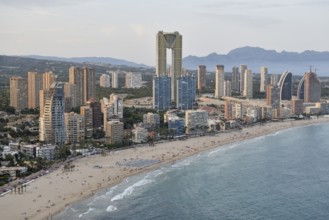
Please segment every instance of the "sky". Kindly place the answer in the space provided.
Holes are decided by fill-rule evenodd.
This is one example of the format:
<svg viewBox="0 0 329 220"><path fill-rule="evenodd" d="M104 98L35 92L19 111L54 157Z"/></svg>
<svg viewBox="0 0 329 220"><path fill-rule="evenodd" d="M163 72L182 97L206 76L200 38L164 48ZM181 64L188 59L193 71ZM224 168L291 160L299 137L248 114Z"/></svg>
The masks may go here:
<svg viewBox="0 0 329 220"><path fill-rule="evenodd" d="M255 46L278 51L284 51L301 52L306 50L329 51L329 0L201 0L79 0L0 0L0 55L38 55L68 57L83 57L88 56L109 57L127 60L148 65L155 66L155 37L158 31L171 32L177 31L183 35L183 56L193 55L198 56L205 56L213 52L224 54L235 48L246 46Z"/></svg>

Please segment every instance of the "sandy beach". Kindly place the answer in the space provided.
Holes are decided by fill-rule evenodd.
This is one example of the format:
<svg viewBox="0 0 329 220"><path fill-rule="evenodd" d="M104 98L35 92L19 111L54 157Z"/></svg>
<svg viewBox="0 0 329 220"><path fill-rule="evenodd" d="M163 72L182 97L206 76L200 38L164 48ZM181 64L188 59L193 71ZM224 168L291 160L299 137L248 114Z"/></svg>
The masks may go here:
<svg viewBox="0 0 329 220"><path fill-rule="evenodd" d="M63 166L56 170L31 182L26 188L23 193L9 193L0 198L1 219L49 219L57 213L65 209L66 206L79 200L92 196L94 192L104 188L113 186L119 183L129 176L140 173L156 169L162 166L188 157L209 149L244 140L256 137L261 136L292 127L318 123L329 123L329 118L318 119L267 123L262 125L257 125L240 130L224 132L211 136L204 136L200 137L161 143L156 143L153 147L146 145L145 146L110 152L105 156L97 155L81 158L71 163L75 168L71 171L65 171Z"/></svg>

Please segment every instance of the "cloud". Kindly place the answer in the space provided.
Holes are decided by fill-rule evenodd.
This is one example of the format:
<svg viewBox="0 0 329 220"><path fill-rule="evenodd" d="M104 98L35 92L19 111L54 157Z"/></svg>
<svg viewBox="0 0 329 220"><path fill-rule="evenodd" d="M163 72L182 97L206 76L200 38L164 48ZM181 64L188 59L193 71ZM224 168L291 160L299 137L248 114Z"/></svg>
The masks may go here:
<svg viewBox="0 0 329 220"><path fill-rule="evenodd" d="M230 8L235 9L257 9L272 8L276 8L287 7L289 4L285 2L281 3L277 1L276 2L260 1L236 1L232 0L234 1L220 1L220 2L204 4L203 7L209 9L226 9Z"/></svg>
<svg viewBox="0 0 329 220"><path fill-rule="evenodd" d="M135 32L138 37L140 37L144 36L145 32L145 26L140 24L130 24L129 27Z"/></svg>
<svg viewBox="0 0 329 220"><path fill-rule="evenodd" d="M116 27L102 27L101 30L102 33L109 35L113 34L117 29Z"/></svg>
<svg viewBox="0 0 329 220"><path fill-rule="evenodd" d="M274 25L282 23L282 20L277 19L279 18L261 16L259 15L238 14L228 14L230 13L225 14L219 13L221 12L216 13L212 12L213 13L200 13L199 16L206 17L208 17L212 19L215 19L215 21L228 22L243 25L250 27L259 27L263 28L272 25Z"/></svg>
<svg viewBox="0 0 329 220"><path fill-rule="evenodd" d="M225 0L221 1L217 1L212 3L207 3L200 6L207 9L226 9L224 10L233 9L251 9L255 10L260 9L260 10L265 9L271 9L291 7L303 7L307 6L312 7L316 7L329 6L329 1L325 0L309 0L299 1L301 0L295 1L297 0L290 1L282 0L270 1L250 0L244 1L246 0L235 0L227 1L229 0Z"/></svg>
<svg viewBox="0 0 329 220"><path fill-rule="evenodd" d="M58 17L63 17L60 14L54 13L44 9L33 9L32 8L31 13L39 16L45 16L49 17L47 16Z"/></svg>
<svg viewBox="0 0 329 220"><path fill-rule="evenodd" d="M30 9L35 7L46 8L44 7L70 6L75 5L84 4L88 2L88 0L1 0L0 3L0 5L5 6L24 9Z"/></svg>

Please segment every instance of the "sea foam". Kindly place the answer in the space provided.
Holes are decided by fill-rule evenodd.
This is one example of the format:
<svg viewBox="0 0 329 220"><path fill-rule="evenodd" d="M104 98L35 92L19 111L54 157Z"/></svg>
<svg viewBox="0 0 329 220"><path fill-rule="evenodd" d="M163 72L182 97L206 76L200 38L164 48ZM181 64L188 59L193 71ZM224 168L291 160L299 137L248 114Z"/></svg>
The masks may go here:
<svg viewBox="0 0 329 220"><path fill-rule="evenodd" d="M109 205L106 210L108 212L112 212L117 210L117 207L113 206L114 205Z"/></svg>
<svg viewBox="0 0 329 220"><path fill-rule="evenodd" d="M79 218L83 217L83 216L88 214L95 210L94 208L89 208L88 211L83 213L79 215Z"/></svg>
<svg viewBox="0 0 329 220"><path fill-rule="evenodd" d="M138 187L148 184L152 182L154 182L154 180L150 179L148 179L147 177L138 182L127 188L121 193L115 196L111 199L111 203L112 202L123 199L124 197L129 196L131 195L136 187Z"/></svg>

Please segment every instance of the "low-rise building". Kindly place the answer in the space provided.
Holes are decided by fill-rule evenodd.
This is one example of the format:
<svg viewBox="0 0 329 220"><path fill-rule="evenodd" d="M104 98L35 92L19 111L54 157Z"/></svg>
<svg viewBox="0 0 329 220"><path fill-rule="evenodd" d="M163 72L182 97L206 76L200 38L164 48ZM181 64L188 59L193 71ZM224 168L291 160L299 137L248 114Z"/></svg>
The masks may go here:
<svg viewBox="0 0 329 220"><path fill-rule="evenodd" d="M123 123L118 120L111 120L106 123L105 132L106 143L109 144L121 143L123 139Z"/></svg>
<svg viewBox="0 0 329 220"><path fill-rule="evenodd" d="M291 113L297 115L302 114L303 112L303 100L299 99L292 99L291 102Z"/></svg>
<svg viewBox="0 0 329 220"><path fill-rule="evenodd" d="M171 135L172 134L174 136L181 136L185 134L185 121L184 119L177 116L170 116L168 120L168 129ZM174 133L171 133L172 132Z"/></svg>
<svg viewBox="0 0 329 220"><path fill-rule="evenodd" d="M160 118L159 114L149 112L149 113L143 115L143 124L147 127L158 127L160 124Z"/></svg>
<svg viewBox="0 0 329 220"><path fill-rule="evenodd" d="M27 156L34 158L39 157L44 158L42 159L53 160L55 157L55 153L56 145L49 144L45 145L41 145L35 144L36 145L29 144L25 144L27 145L21 145L21 152Z"/></svg>
<svg viewBox="0 0 329 220"><path fill-rule="evenodd" d="M203 129L208 127L208 112L204 110L187 110L185 114L186 131L188 134L193 133L197 130Z"/></svg>
<svg viewBox="0 0 329 220"><path fill-rule="evenodd" d="M143 127L137 126L132 130L132 141L135 143L143 143L147 141L148 133L147 129Z"/></svg>
<svg viewBox="0 0 329 220"><path fill-rule="evenodd" d="M36 157L40 157L48 160L52 160L55 159L55 151L56 147L55 145L47 144L49 145L45 145L36 147Z"/></svg>
<svg viewBox="0 0 329 220"><path fill-rule="evenodd" d="M69 144L74 144L84 140L85 136L85 117L82 115L72 112L70 113L65 113L66 136L66 143Z"/></svg>
<svg viewBox="0 0 329 220"><path fill-rule="evenodd" d="M309 115L315 115L319 114L321 109L319 107L313 106L307 106L305 109L305 113Z"/></svg>

